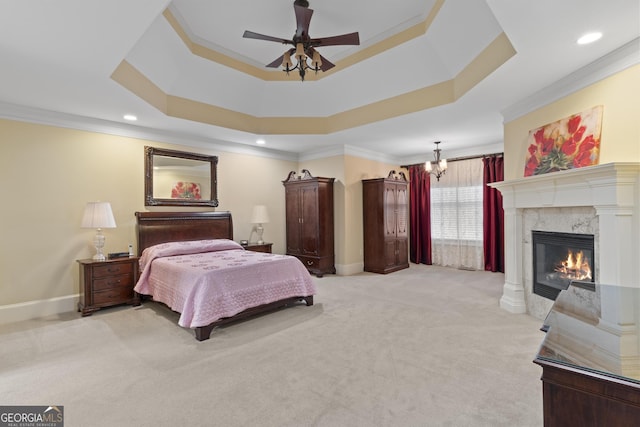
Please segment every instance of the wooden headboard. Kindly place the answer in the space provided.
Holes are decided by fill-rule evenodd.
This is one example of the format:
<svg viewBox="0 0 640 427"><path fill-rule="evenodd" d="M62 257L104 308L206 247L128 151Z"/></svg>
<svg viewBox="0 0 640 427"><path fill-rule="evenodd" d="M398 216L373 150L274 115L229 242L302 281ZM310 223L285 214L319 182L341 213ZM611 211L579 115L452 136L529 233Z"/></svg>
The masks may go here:
<svg viewBox="0 0 640 427"><path fill-rule="evenodd" d="M136 212L137 221L138 255L146 248L157 244L176 241L211 239L224 238L233 240L233 229L231 213L227 212Z"/></svg>

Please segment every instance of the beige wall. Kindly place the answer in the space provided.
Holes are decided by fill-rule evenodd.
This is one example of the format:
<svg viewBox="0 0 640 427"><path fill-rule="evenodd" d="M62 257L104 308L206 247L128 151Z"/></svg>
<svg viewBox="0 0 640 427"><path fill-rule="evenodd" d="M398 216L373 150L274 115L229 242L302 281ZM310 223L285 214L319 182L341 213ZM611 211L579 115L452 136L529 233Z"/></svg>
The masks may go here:
<svg viewBox="0 0 640 427"><path fill-rule="evenodd" d="M508 180L523 177L528 135L531 130L598 105L604 105L599 164L614 162L640 162L640 156L640 78L640 64L614 75L506 124L504 129L505 179Z"/></svg>
<svg viewBox="0 0 640 427"><path fill-rule="evenodd" d="M232 213L234 226L234 238L238 241L242 239L256 241L257 237L253 229L254 225L249 223L253 205L266 205L271 222L264 224L263 240L273 243L273 253L285 253L285 211L284 190L282 182L291 170L296 170L297 162L279 160L242 154L209 152L219 156L218 171L218 192L220 204L217 210L227 210Z"/></svg>
<svg viewBox="0 0 640 427"><path fill-rule="evenodd" d="M362 217L363 219L362 185L361 181L364 179L381 178L387 177L391 170L400 171L399 166L360 158L352 156L347 156L345 160L346 164L345 173L345 221L347 225L346 230L347 238L345 244L345 263L349 264L358 263L363 263L363 234ZM408 176L406 169L404 173Z"/></svg>
<svg viewBox="0 0 640 427"><path fill-rule="evenodd" d="M314 176L335 177L336 265L352 267L346 273L353 273L354 264L361 271L362 260L361 191L359 179L386 176L393 166L349 156L341 156L298 162L199 148L0 119L0 173L3 179L0 194L2 205L0 221L0 322L3 307L54 299L68 299L79 292L77 259L89 258L95 253L91 242L96 231L79 227L86 202L99 200L111 202L118 228L103 230L106 237L105 253L127 250L128 243L136 244L134 212L149 210L181 210L187 207L144 207L144 146L151 146L218 156L218 211L232 211L235 239L257 239L249 222L253 204L265 204L269 210L270 222L265 225L264 240L274 243L273 250L277 253L285 253L285 203L282 182L292 170L309 169Z"/></svg>
<svg viewBox="0 0 640 427"><path fill-rule="evenodd" d="M332 177L336 179L334 185L335 240L336 262L336 268L339 274L353 274L362 271L363 265L362 197L361 179L386 177L390 170L399 170L398 166L346 155L300 162L300 169L308 169L313 176Z"/></svg>
<svg viewBox="0 0 640 427"><path fill-rule="evenodd" d="M219 155L218 182L219 210L230 210L233 214L235 240L249 238L252 227L249 221L253 204L266 204L272 220L265 227L264 239L274 242L274 252L284 253L284 194L280 181L286 177L288 171L297 169L296 162L173 145L110 135L4 120L0 120L0 170L3 184L0 190L2 205L0 223L0 306L74 295L78 293L78 267L74 260L91 257L94 252L92 241L95 230L79 228L86 201L110 201L118 228L103 230L106 237L105 252L126 251L129 243L136 244L134 212L148 210L181 210L174 207L146 209L144 205L144 145Z"/></svg>

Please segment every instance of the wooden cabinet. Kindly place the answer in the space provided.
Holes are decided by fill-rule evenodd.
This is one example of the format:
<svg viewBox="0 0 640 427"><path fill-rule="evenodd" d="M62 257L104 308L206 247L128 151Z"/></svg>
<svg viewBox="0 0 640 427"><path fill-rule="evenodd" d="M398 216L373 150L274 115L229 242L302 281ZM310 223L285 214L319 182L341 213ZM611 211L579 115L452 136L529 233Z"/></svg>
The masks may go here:
<svg viewBox="0 0 640 427"><path fill-rule="evenodd" d="M249 243L249 244L242 246L247 250L256 252L271 253L272 253L272 243L261 243L263 244L255 243Z"/></svg>
<svg viewBox="0 0 640 427"><path fill-rule="evenodd" d="M95 261L91 259L78 260L80 267L79 273L80 297L78 305L78 310L83 316L87 316L102 308L122 304L140 305L139 296L133 291L138 275L138 257L129 257L102 261Z"/></svg>
<svg viewBox="0 0 640 427"><path fill-rule="evenodd" d="M286 212L286 253L300 259L310 272L320 277L327 273L335 273L334 234L333 178L313 177L308 170L303 170L303 176L297 177L295 171L291 172L283 183L285 188Z"/></svg>
<svg viewBox="0 0 640 427"><path fill-rule="evenodd" d="M546 334L534 361L543 371L541 376L545 427L584 426L640 426L640 356L640 330L638 323L640 316L640 289L626 286L596 284L573 281L567 288L559 293L544 322L543 329Z"/></svg>
<svg viewBox="0 0 640 427"><path fill-rule="evenodd" d="M395 178L395 171L391 171L388 177L384 178L363 180L363 220L364 254L364 267L365 271L385 274L409 267L408 258L408 181L402 172Z"/></svg>
<svg viewBox="0 0 640 427"><path fill-rule="evenodd" d="M640 385L637 380L628 380L605 375L589 370L537 358L534 362L542 367L544 427L587 426L636 426L640 421Z"/></svg>

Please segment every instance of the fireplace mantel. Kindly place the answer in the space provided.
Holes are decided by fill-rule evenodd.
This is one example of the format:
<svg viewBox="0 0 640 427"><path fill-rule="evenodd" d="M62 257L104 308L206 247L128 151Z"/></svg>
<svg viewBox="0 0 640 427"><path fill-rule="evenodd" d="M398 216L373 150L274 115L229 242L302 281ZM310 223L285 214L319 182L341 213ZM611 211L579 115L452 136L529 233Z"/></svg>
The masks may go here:
<svg viewBox="0 0 640 427"><path fill-rule="evenodd" d="M599 273L598 282L604 284L640 287L640 191L640 163L611 163L523 178L490 184L502 193L505 216L505 283L500 304L503 309L513 313L526 313L523 270L523 260L524 232L522 224L522 210L532 208L567 207L595 207L600 232L599 246L595 251L599 261Z"/></svg>

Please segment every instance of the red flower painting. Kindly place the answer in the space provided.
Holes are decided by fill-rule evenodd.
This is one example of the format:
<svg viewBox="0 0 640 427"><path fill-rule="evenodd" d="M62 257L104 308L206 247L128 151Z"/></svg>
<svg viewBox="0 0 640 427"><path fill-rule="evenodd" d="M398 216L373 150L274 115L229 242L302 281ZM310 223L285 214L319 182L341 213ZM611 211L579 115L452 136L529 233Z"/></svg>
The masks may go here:
<svg viewBox="0 0 640 427"><path fill-rule="evenodd" d="M525 164L524 176L538 175L556 171L578 168L598 164L600 145L600 138L603 106L596 106L591 109L530 131L528 142L527 156Z"/></svg>
<svg viewBox="0 0 640 427"><path fill-rule="evenodd" d="M201 200L200 184L191 182L186 182L180 181L176 183L171 191L171 198L178 199Z"/></svg>

